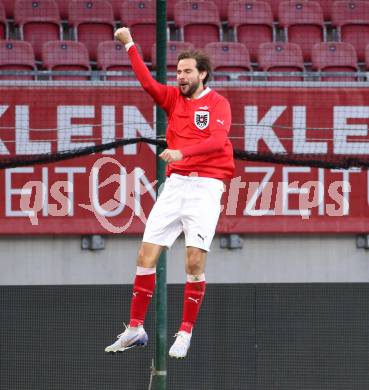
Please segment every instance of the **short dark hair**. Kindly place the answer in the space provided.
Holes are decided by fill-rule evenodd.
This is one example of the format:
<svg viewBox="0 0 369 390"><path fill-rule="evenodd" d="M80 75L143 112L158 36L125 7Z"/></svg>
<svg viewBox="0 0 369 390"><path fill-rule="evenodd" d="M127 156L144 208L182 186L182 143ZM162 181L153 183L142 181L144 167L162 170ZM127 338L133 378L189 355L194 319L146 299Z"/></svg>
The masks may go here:
<svg viewBox="0 0 369 390"><path fill-rule="evenodd" d="M182 52L178 55L177 60L177 65L180 60L187 59L194 59L196 62L196 67L199 72L207 72L207 74L203 81L204 86L211 77L212 73L212 66L211 61L208 55L204 51L195 49L197 50L190 50Z"/></svg>

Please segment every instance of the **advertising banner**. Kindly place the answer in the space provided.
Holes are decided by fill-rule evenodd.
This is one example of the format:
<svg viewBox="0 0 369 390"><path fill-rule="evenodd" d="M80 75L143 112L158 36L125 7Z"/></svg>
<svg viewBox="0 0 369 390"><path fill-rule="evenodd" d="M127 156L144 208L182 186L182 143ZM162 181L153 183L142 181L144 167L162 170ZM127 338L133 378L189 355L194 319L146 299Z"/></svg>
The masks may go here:
<svg viewBox="0 0 369 390"><path fill-rule="evenodd" d="M143 232L146 219L155 199L155 146L143 144L129 145L101 153L43 165L22 166L0 170L0 234L138 234ZM362 169L340 170L237 161L235 178L226 182L226 191L222 197L223 210L218 227L218 233L326 233L369 232L369 191L368 172ZM151 98L139 87L111 87L105 86L77 87L10 87L0 87L0 159L52 153L111 142L120 138L146 137L155 138L155 106ZM216 89L229 99L232 109L232 127L230 135L234 148L249 151L268 150L272 152L299 154L307 153L337 157L354 153L369 157L369 88L318 88L245 87Z"/></svg>

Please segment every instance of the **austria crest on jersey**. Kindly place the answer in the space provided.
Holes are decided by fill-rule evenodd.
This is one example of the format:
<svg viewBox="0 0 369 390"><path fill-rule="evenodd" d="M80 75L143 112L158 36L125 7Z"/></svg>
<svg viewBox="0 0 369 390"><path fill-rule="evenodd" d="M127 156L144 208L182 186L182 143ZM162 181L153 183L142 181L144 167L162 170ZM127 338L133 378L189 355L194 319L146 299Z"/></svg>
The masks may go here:
<svg viewBox="0 0 369 390"><path fill-rule="evenodd" d="M203 130L207 128L209 124L210 117L210 113L207 111L195 111L194 116L194 122L196 126L199 130Z"/></svg>

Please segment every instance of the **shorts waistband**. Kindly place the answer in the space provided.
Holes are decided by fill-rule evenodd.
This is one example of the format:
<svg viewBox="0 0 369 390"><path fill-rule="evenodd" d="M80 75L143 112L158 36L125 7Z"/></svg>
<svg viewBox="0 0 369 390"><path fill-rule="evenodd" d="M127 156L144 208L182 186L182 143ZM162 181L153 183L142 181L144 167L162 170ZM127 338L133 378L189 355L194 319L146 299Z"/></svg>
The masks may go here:
<svg viewBox="0 0 369 390"><path fill-rule="evenodd" d="M219 179L207 177L197 176L187 176L174 173L173 173L168 177L173 178L174 178L186 181L212 181L216 182L223 183L223 181Z"/></svg>

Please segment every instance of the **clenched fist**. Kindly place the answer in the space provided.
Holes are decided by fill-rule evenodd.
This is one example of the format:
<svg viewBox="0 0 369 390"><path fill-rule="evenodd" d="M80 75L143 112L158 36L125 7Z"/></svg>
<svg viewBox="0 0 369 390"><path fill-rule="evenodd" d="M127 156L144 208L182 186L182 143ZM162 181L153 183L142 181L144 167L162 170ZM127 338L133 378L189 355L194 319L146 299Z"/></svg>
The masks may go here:
<svg viewBox="0 0 369 390"><path fill-rule="evenodd" d="M124 27L117 29L114 34L115 38L125 45L126 44L132 42L133 42L133 40L130 32L128 28L127 27Z"/></svg>
<svg viewBox="0 0 369 390"><path fill-rule="evenodd" d="M180 150L166 149L158 156L166 162L169 163L176 161L179 161L183 159L183 156Z"/></svg>

